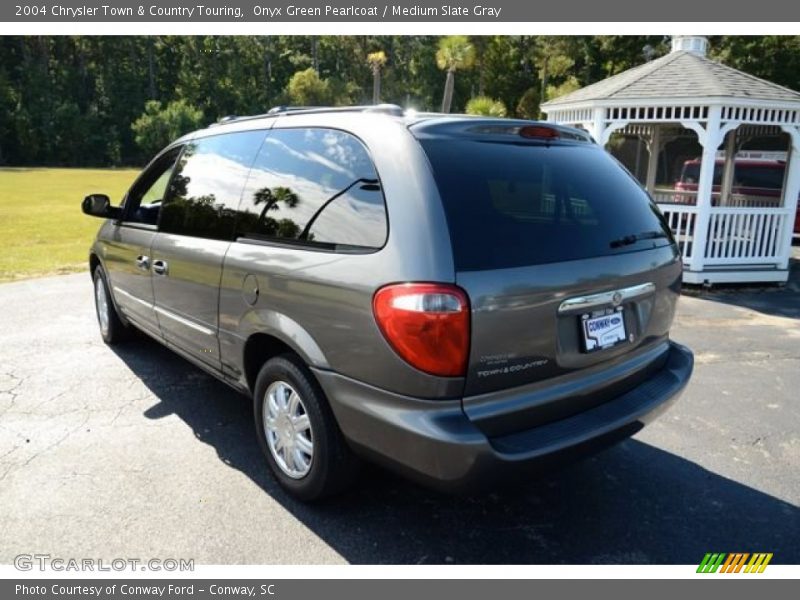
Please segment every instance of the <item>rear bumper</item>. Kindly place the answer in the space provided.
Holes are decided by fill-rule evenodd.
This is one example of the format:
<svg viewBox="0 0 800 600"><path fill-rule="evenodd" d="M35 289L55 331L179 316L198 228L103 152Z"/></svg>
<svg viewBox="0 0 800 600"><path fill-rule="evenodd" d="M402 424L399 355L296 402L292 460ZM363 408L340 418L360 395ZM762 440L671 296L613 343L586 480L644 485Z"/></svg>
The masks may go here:
<svg viewBox="0 0 800 600"><path fill-rule="evenodd" d="M540 470L560 461L572 459L611 444L635 433L660 414L679 397L691 376L694 357L688 348L671 342L664 366L641 384L625 393L598 406L575 415L510 435L488 437L469 420L463 411L460 400L420 400L386 392L329 371L315 370L344 435L356 451L429 486L448 491L467 491L524 472Z"/></svg>

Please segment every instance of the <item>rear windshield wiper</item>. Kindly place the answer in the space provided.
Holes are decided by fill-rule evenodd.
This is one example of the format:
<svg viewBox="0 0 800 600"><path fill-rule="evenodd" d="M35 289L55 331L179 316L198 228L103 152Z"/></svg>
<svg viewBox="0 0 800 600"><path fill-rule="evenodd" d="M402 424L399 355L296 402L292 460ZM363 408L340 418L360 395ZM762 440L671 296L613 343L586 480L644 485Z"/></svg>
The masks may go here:
<svg viewBox="0 0 800 600"><path fill-rule="evenodd" d="M610 242L610 247L615 248L630 245L642 240L663 238L667 238L667 234L662 231L646 231L640 233L627 235Z"/></svg>

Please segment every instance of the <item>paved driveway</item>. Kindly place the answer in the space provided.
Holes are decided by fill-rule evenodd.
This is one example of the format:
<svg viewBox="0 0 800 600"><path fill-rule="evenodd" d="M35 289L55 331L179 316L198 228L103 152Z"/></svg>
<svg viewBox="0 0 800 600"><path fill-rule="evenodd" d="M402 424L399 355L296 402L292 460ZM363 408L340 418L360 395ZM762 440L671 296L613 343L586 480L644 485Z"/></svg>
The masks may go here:
<svg viewBox="0 0 800 600"><path fill-rule="evenodd" d="M800 308L800 273L794 282L784 290L704 293L682 298L674 338L694 348L697 358L696 374L684 398L660 420L625 443L554 475L476 498L452 498L431 493L378 470L370 470L355 491L318 507L301 506L286 497L266 473L252 430L249 402L152 341L141 340L113 350L101 344L94 317L89 277L81 274L0 285L0 563L9 563L17 553L43 552L64 557L194 558L198 564L323 563L607 563L697 563L706 551L774 551L776 563L800 563Z"/></svg>

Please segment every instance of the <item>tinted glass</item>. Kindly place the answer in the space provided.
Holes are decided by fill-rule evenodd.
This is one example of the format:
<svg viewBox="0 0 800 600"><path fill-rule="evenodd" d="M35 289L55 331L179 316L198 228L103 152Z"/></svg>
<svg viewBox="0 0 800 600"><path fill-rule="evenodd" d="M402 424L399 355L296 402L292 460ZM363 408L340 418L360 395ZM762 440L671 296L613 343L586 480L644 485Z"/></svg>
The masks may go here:
<svg viewBox="0 0 800 600"><path fill-rule="evenodd" d="M123 219L127 222L142 223L153 225L157 223L162 203L180 148L174 148L163 155L137 180L127 197L125 203L125 215Z"/></svg>
<svg viewBox="0 0 800 600"><path fill-rule="evenodd" d="M160 222L160 230L170 233L224 240L233 239L236 212L249 169L265 135L265 131L249 131L208 137L187 144L179 159L165 199Z"/></svg>
<svg viewBox="0 0 800 600"><path fill-rule="evenodd" d="M681 182L692 184L697 184L699 179L700 169L700 164L692 162L685 163L681 177ZM723 171L723 164L717 162L715 165L713 177L713 185L720 185Z"/></svg>
<svg viewBox="0 0 800 600"><path fill-rule="evenodd" d="M378 176L363 144L355 137L342 131L318 128L314 129L273 129L262 146L247 182L238 217L238 235L310 245L334 250L373 249L383 246L387 235L386 211Z"/></svg>
<svg viewBox="0 0 800 600"><path fill-rule="evenodd" d="M779 190L783 187L784 171L784 165L769 166L767 165L736 165L734 186Z"/></svg>
<svg viewBox="0 0 800 600"><path fill-rule="evenodd" d="M432 138L422 142L431 162L448 221L456 266L460 270L481 270L574 260L642 249L670 243L671 236L655 206L633 178L604 151L590 144L553 144L503 143Z"/></svg>

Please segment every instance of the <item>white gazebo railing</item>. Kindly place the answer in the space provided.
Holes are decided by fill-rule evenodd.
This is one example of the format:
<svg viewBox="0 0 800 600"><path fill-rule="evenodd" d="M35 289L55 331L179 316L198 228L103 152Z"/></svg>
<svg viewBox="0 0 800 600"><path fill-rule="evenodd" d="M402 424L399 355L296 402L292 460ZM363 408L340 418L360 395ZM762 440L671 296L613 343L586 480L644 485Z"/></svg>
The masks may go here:
<svg viewBox="0 0 800 600"><path fill-rule="evenodd" d="M645 185L666 218L683 253L685 283L710 283L764 281L783 282L787 281L795 216L800 190L800 93L756 78L705 58L706 39L698 36L675 36L670 54L543 104L549 120L586 129L600 145L607 145L613 132L623 131L644 140L649 152ZM766 131L788 138L782 190L766 195L742 193L743 187L733 184L743 142ZM660 152L675 129L695 133L702 150L697 178L690 189L657 188L656 176ZM714 174L719 159L724 159L719 185Z"/></svg>
<svg viewBox="0 0 800 600"><path fill-rule="evenodd" d="M682 255L685 265L691 259L698 211L697 207L692 205L677 204L665 205L660 205L660 208L667 221L669 226L673 233Z"/></svg>
<svg viewBox="0 0 800 600"><path fill-rule="evenodd" d="M785 249L782 241L785 237L787 228L793 227L794 215L784 208L723 207L710 207L703 262L705 266L734 268L744 265L762 265L771 266L779 263L784 257ZM696 235L698 207L688 204L659 204L660 208L672 230L683 256L684 262L688 267L696 251Z"/></svg>
<svg viewBox="0 0 800 600"><path fill-rule="evenodd" d="M704 263L708 266L736 266L741 265L772 264L780 261L783 257L783 245L780 240L788 221L788 212L783 209L757 208L711 208Z"/></svg>
<svg viewBox="0 0 800 600"><path fill-rule="evenodd" d="M770 208L780 208L782 201L781 197L752 194L732 193L722 200L722 192L712 192L711 199L711 206ZM651 195L656 203L660 205L682 204L697 205L697 190L682 190L655 188Z"/></svg>

